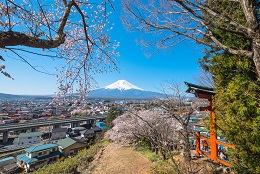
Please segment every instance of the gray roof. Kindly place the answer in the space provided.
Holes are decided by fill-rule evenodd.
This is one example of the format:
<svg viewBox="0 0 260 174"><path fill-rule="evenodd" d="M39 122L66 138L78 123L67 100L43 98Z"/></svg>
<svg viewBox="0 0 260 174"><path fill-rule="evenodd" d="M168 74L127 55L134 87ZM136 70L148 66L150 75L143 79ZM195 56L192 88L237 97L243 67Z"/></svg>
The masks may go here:
<svg viewBox="0 0 260 174"><path fill-rule="evenodd" d="M29 132L27 133L20 133L18 136L18 138L27 137L33 137L40 136L43 134L40 132Z"/></svg>
<svg viewBox="0 0 260 174"><path fill-rule="evenodd" d="M74 130L72 131L77 130L81 131L87 129L84 127L75 127L70 129Z"/></svg>
<svg viewBox="0 0 260 174"><path fill-rule="evenodd" d="M101 128L97 126L93 126L91 129L96 132L102 131L102 129Z"/></svg>
<svg viewBox="0 0 260 174"><path fill-rule="evenodd" d="M4 168L6 171L10 171L18 167L18 164L16 163L10 163L12 164L5 165Z"/></svg>
<svg viewBox="0 0 260 174"><path fill-rule="evenodd" d="M95 133L94 130L90 129L86 129L88 130L80 131L80 133L85 135L90 134L94 134Z"/></svg>
<svg viewBox="0 0 260 174"><path fill-rule="evenodd" d="M64 149L78 142L86 144L86 143L80 141L70 137L68 137L64 139L58 141L57 144L63 148Z"/></svg>

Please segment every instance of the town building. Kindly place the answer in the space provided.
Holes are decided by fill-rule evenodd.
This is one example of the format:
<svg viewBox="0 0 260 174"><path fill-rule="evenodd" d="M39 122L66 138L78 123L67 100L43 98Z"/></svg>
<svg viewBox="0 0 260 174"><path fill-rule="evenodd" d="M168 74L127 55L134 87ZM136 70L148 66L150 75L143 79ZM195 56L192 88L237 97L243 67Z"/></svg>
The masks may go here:
<svg viewBox="0 0 260 174"><path fill-rule="evenodd" d="M57 161L61 154L60 150L59 152L58 144L57 144L50 143L46 144L35 146L28 148L25 149L25 154L18 155L17 158L17 163L20 167L24 168L26 172L28 172L33 171L50 163Z"/></svg>
<svg viewBox="0 0 260 174"><path fill-rule="evenodd" d="M55 128L57 129L52 129L51 136L51 140L61 139L66 138L67 128Z"/></svg>
<svg viewBox="0 0 260 174"><path fill-rule="evenodd" d="M11 157L4 158L0 160L0 173L14 173L14 172L17 168L18 166L15 162L15 158L13 156L9 156Z"/></svg>
<svg viewBox="0 0 260 174"><path fill-rule="evenodd" d="M97 134L102 132L102 129L101 128L97 126L93 126L91 129Z"/></svg>
<svg viewBox="0 0 260 174"><path fill-rule="evenodd" d="M18 138L15 138L13 142L13 144L17 146L18 145L24 145L33 144L40 143L41 141L41 137L42 133L40 132L30 132L26 133L20 133L18 136Z"/></svg>
<svg viewBox="0 0 260 174"><path fill-rule="evenodd" d="M14 157L11 156L11 157L4 158L0 160L0 168L6 165L11 164L14 162Z"/></svg>
<svg viewBox="0 0 260 174"><path fill-rule="evenodd" d="M74 138L68 137L67 138L59 140L57 143L59 145L60 151L62 151L63 156L65 157L72 156L78 153L78 151L79 151L87 147L87 143L85 142L83 142Z"/></svg>
<svg viewBox="0 0 260 174"><path fill-rule="evenodd" d="M81 137L87 140L93 140L95 138L95 134L94 130L90 129L85 129L87 130L80 131Z"/></svg>

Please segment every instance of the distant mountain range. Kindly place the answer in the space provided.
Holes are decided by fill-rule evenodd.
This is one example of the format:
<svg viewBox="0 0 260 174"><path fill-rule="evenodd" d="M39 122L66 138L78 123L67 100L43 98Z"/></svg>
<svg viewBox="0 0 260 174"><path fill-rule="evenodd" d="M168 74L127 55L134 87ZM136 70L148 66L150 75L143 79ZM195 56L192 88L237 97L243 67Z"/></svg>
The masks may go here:
<svg viewBox="0 0 260 174"><path fill-rule="evenodd" d="M36 99L45 98L43 99L49 98L53 98L52 95L16 95L10 94L0 93L0 100L12 100L27 99Z"/></svg>
<svg viewBox="0 0 260 174"><path fill-rule="evenodd" d="M109 85L104 88L100 88L92 91L86 96L89 98L113 98L132 99L140 99L159 98L164 98L165 96L164 94L156 92L146 91L130 83L125 80L118 80L118 81Z"/></svg>
<svg viewBox="0 0 260 174"><path fill-rule="evenodd" d="M164 98L165 96L164 94L156 92L147 91L140 88L130 83L125 80L118 80L118 81L109 85L104 88L100 88L95 90L89 91L91 92L87 94L87 98L107 98L112 99L110 98L119 99L141 99L160 98ZM46 98L51 98L54 96L52 95L18 95L6 94L0 93L0 100L6 100L23 99L27 99Z"/></svg>

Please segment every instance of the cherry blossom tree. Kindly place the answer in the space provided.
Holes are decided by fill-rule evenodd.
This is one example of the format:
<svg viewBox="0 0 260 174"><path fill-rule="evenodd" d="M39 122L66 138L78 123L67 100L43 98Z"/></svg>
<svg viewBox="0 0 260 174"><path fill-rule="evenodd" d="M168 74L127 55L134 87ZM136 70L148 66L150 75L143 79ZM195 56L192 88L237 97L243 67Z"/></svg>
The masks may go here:
<svg viewBox="0 0 260 174"><path fill-rule="evenodd" d="M79 116L84 115L90 115L92 111L88 109L84 109L79 108L75 109L69 113L74 116L79 115Z"/></svg>
<svg viewBox="0 0 260 174"><path fill-rule="evenodd" d="M106 132L105 137L112 140L123 143L128 144L128 143L133 144L138 143L136 142L141 141L149 143L151 148L156 152L160 151L165 160L166 158L166 150L169 143L172 143L174 136L177 136L176 132L181 128L179 124L173 119L168 115L163 113L163 110L159 109L160 110L154 110L153 109L149 110L129 111L118 117L113 121L114 127Z"/></svg>
<svg viewBox="0 0 260 174"><path fill-rule="evenodd" d="M3 64L1 64L0 67L0 73L1 73L7 77L12 78L9 73L5 71L6 66ZM4 59L0 57L1 60L5 60Z"/></svg>
<svg viewBox="0 0 260 174"><path fill-rule="evenodd" d="M147 109L149 110L132 111L128 112L117 118L113 121L114 127L107 133L107 137L113 140L119 140L122 142L130 142L137 139L145 140L150 143L151 143L151 147L155 147L155 149L160 150L163 154L163 150L166 146L168 142L173 142L173 137L177 137L182 142L183 146L183 155L185 163L190 163L191 159L190 147L189 138L191 136L191 130L189 130L190 122L190 118L198 106L192 102L188 102L187 97L188 94L184 91L184 83L183 85L173 82L168 82L163 89L163 91L165 94L166 98L156 100L154 105Z"/></svg>
<svg viewBox="0 0 260 174"><path fill-rule="evenodd" d="M114 8L110 0L87 1L83 0L25 0L21 1L5 0L0 3L0 52L1 50L0 61L8 61L6 55L10 54L14 55L19 59L25 62L34 69L45 73L49 73L40 70L30 63L23 53L43 58L62 59L65 65L58 69L57 81L59 85L59 95L64 95L70 93L76 92L84 94L90 89L94 83L93 74L98 73L103 73L117 69L116 62L116 56L118 56L116 49L120 44L116 41L112 41L109 35L109 32L113 26L108 20L108 18ZM12 77L7 72L2 70L6 67L1 64L1 73L9 77Z"/></svg>
<svg viewBox="0 0 260 174"><path fill-rule="evenodd" d="M159 99L157 102L160 107L168 114L179 124L181 128L178 132L181 140L182 140L183 144L183 152L184 162L188 164L190 164L191 159L190 146L189 137L192 136L191 133L192 130L189 129L190 123L190 119L191 115L195 112L198 107L196 103L193 103L188 100L189 94L186 93L184 89L184 84L182 84L172 81L164 85L163 90L166 96L166 99Z"/></svg>
<svg viewBox="0 0 260 174"><path fill-rule="evenodd" d="M192 40L200 44L213 48L214 50L223 51L242 57L250 58L254 63L254 70L260 79L260 43L259 10L260 5L258 0L223 0L219 1L211 0L185 0L151 0L147 1L135 0L123 0L124 9L125 13L124 18L124 24L132 30L143 31L143 38L144 42L141 42L145 47L152 48L154 51L172 47L185 40ZM232 35L237 37L243 39L245 43L250 43L250 47L245 47L241 48L241 46L231 47L229 43L224 39L218 36L218 32L224 33L227 35ZM222 5L221 9L216 7L220 4Z"/></svg>

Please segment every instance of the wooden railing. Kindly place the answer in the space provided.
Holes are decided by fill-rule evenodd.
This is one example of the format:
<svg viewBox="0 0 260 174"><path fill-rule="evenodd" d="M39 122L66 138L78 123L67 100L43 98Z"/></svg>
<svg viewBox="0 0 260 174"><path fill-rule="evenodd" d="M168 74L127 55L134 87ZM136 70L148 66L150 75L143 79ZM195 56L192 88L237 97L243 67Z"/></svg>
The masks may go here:
<svg viewBox="0 0 260 174"><path fill-rule="evenodd" d="M198 156L202 155L207 157L208 158L212 160L220 163L226 166L231 166L231 164L229 162L219 158L217 154L218 154L218 150L217 146L220 145L224 146L228 148L235 148L235 146L225 142L221 141L210 141L211 139L207 137L200 135L200 132L196 132L196 155ZM200 149L201 145L200 146L201 140L204 140L211 143L209 144L208 142L209 149L210 149L209 153L206 152Z"/></svg>

